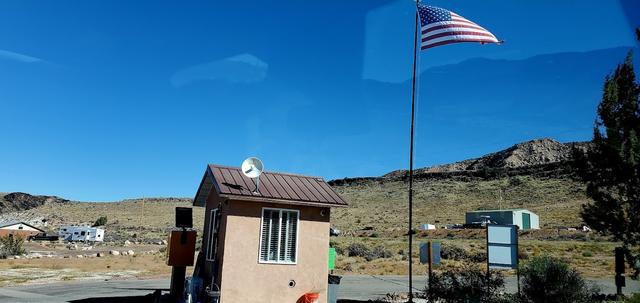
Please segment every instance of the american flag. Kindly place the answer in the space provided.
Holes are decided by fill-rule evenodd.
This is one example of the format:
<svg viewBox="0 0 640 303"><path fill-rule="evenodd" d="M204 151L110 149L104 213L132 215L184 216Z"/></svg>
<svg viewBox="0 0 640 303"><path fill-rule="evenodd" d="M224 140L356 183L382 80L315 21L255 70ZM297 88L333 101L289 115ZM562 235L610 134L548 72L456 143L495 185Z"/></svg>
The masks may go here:
<svg viewBox="0 0 640 303"><path fill-rule="evenodd" d="M426 49L434 47L453 43L466 42L495 43L502 43L493 34L482 27L448 10L436 7L418 4L418 10L421 26L421 49Z"/></svg>

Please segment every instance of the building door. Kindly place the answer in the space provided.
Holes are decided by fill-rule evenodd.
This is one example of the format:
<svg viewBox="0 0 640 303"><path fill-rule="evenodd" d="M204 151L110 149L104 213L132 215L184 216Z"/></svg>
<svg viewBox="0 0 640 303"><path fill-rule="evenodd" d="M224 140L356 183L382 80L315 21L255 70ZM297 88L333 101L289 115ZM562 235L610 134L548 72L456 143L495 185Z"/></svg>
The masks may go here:
<svg viewBox="0 0 640 303"><path fill-rule="evenodd" d="M207 261L215 261L215 258L217 250L217 244L219 224L218 210L217 208L210 211L209 223L208 227L209 227L207 243L208 247L206 249L206 257Z"/></svg>
<svg viewBox="0 0 640 303"><path fill-rule="evenodd" d="M528 230L531 229L531 221L530 214L528 213L524 213L522 214L523 228L524 230Z"/></svg>

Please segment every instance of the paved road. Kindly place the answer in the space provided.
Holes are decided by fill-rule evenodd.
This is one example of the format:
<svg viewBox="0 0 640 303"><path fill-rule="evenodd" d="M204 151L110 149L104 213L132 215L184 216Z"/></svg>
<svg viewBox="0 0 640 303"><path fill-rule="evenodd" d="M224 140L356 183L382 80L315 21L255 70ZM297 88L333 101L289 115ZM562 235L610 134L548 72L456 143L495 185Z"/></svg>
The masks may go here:
<svg viewBox="0 0 640 303"><path fill-rule="evenodd" d="M99 281L74 281L35 285L26 285L0 288L0 303L53 303L100 297L137 296L146 295L157 289L167 289L169 285L169 279L155 279L151 280L121 280ZM339 292L339 298L359 300L375 299L391 292L407 291L408 278L404 276L363 276L346 276L342 279ZM623 289L628 293L640 292L640 282L627 279L627 288ZM603 291L609 293L615 292L615 287L612 281L603 280L597 281ZM426 283L426 277L414 277L414 287L419 290L423 288ZM507 278L507 291L515 292L516 286L514 278Z"/></svg>
<svg viewBox="0 0 640 303"><path fill-rule="evenodd" d="M406 292L408 289L408 276L373 276L360 275L356 276L346 276L342 279L339 291L339 298L343 299L366 300L382 297L388 293L397 292ZM600 280L589 280L590 282L595 283L599 286L602 293L615 293L616 289L613 279L607 280L604 279ZM634 281L627 277L627 287L623 289L624 293L640 293L640 281ZM517 285L515 277L505 277L505 283L506 291L512 293L517 292ZM414 277L413 284L415 291L420 291L424 290L427 280L425 276Z"/></svg>
<svg viewBox="0 0 640 303"><path fill-rule="evenodd" d="M133 296L139 296L148 294L152 292L156 289L164 289L169 287L169 279L158 279L156 280L121 280L99 281L74 281L44 284L25 285L14 287L8 287L0 288L0 302L5 303L16 303L25 302L42 303L49 302L56 303L89 298L102 297Z"/></svg>

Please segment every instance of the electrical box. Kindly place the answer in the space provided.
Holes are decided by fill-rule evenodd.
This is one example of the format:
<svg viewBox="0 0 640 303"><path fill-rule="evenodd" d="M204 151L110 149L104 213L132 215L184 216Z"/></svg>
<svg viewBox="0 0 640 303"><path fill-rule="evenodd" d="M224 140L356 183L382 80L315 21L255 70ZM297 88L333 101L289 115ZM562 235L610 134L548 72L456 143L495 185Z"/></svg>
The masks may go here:
<svg viewBox="0 0 640 303"><path fill-rule="evenodd" d="M186 207L176 207L175 210L175 226L179 228L191 228L193 227L192 218L192 208Z"/></svg>
<svg viewBox="0 0 640 303"><path fill-rule="evenodd" d="M332 247L330 248L329 249L328 269L330 270L334 270L335 269L335 265L336 253L335 248Z"/></svg>
<svg viewBox="0 0 640 303"><path fill-rule="evenodd" d="M192 266L194 261L195 248L197 233L195 230L187 230L177 229L170 232L168 241L166 257L167 255L167 265L172 266Z"/></svg>

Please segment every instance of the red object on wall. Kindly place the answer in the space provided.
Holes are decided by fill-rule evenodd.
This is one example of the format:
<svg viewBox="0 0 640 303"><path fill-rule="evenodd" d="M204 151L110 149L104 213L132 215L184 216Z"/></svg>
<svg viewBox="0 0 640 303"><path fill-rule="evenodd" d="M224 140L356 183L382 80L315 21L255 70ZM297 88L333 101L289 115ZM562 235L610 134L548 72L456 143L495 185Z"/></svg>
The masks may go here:
<svg viewBox="0 0 640 303"><path fill-rule="evenodd" d="M307 303L317 303L319 298L319 293L308 293L304 295L304 302Z"/></svg>

